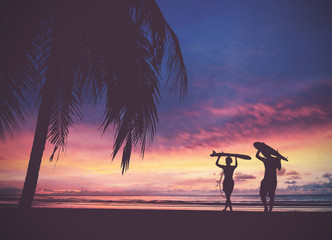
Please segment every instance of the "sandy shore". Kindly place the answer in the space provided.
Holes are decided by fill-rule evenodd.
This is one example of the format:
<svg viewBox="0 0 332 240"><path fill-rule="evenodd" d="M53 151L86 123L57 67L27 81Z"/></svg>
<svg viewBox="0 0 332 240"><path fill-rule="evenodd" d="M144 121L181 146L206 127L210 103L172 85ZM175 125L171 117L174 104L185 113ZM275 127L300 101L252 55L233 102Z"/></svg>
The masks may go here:
<svg viewBox="0 0 332 240"><path fill-rule="evenodd" d="M268 214L261 212L237 212L191 211L147 210L126 210L92 209L58 209L36 208L22 211L16 208L0 208L0 238L4 240L11 239L58 239L129 239L198 239L222 238L233 239L329 239L332 234L332 213L281 212L275 212Z"/></svg>

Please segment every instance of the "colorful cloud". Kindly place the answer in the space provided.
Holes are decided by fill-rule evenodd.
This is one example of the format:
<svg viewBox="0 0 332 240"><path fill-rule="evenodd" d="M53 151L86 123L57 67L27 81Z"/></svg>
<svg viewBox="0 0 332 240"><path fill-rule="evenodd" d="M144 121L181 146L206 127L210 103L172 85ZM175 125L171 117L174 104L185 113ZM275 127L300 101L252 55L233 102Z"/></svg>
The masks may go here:
<svg viewBox="0 0 332 240"><path fill-rule="evenodd" d="M188 6L188 1L157 0L161 10L179 38L189 77L188 96L180 105L177 98L168 95L168 90L162 91L162 100L158 106L160 119L155 141L147 148L143 161L138 151L133 152L128 173L121 175L120 156L111 161L113 134L111 129L102 135L98 129L103 112L101 105L84 111L84 120L76 122L70 130L66 152L61 152L57 165L47 162L54 146L47 144L38 181L38 192L52 194L216 194L220 191L215 186L220 169L215 166L215 159L209 156L212 150L247 154L253 158L249 161L241 160L234 174L235 184L234 194L246 193L257 194L260 182L264 175L264 165L255 158L256 151L252 144L256 141L262 141L277 149L288 158L290 162L282 162L282 169L278 173L278 193L331 193L332 151L332 91L331 44L332 40L330 11L323 1L302 1L299 9L297 1L240 1L234 2L193 0ZM0 143L0 193L18 193L23 185L34 132L36 112L19 131L15 133L15 139Z"/></svg>

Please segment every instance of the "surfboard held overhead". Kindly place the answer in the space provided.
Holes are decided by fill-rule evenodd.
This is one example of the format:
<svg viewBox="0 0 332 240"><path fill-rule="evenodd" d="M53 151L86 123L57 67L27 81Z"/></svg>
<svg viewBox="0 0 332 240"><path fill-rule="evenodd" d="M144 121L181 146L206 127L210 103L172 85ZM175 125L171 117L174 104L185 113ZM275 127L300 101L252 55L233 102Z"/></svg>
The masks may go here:
<svg viewBox="0 0 332 240"><path fill-rule="evenodd" d="M250 160L251 158L250 156L241 154L229 153L223 153L225 152L218 153L214 151L213 150L212 154L209 155L212 157L227 156L240 158L246 160Z"/></svg>
<svg viewBox="0 0 332 240"><path fill-rule="evenodd" d="M288 159L282 155L276 150L266 144L262 142L254 142L253 144L256 149L262 153L265 157L274 156L283 160L288 161Z"/></svg>

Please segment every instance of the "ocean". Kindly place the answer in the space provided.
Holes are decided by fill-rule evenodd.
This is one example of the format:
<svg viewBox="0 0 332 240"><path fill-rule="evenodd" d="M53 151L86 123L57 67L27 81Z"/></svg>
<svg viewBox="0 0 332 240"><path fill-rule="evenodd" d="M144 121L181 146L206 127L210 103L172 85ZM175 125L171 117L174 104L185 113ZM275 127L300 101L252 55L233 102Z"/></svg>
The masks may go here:
<svg viewBox="0 0 332 240"><path fill-rule="evenodd" d="M225 199L218 195L162 196L73 196L51 195L37 195L34 199L33 207L44 208L81 208L104 209L143 209L186 210L200 210L219 211L224 208ZM312 212L332 212L332 195L277 195L275 198L275 204L274 211L289 211ZM259 195L232 195L231 199L234 211L263 211L263 207ZM13 207L18 206L19 196L0 196L0 207Z"/></svg>

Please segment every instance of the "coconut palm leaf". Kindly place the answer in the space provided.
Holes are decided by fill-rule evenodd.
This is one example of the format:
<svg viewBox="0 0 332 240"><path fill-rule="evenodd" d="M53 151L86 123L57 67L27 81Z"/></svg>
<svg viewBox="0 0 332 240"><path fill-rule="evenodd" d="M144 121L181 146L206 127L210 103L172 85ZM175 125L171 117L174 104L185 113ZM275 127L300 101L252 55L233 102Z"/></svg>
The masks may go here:
<svg viewBox="0 0 332 240"><path fill-rule="evenodd" d="M175 35L166 22L154 1L131 1L114 1L108 4L108 8L103 5L91 7L98 14L94 19L94 26L100 26L99 30L87 24L88 39L87 43L92 74L86 80L84 89L88 89L88 96L97 96L89 99L98 99L97 95L105 97L105 112L102 124L103 133L111 124L116 130L112 156L113 160L123 144L125 144L121 164L123 173L128 167L132 147L140 146L143 157L146 145L153 140L158 120L157 109L156 105L159 99L159 77L165 53L168 54L167 66L170 73L168 81L171 85L171 91L175 90L176 86L180 85L180 94L182 98L185 93L187 85L187 77L178 41ZM107 25L106 32L102 27Z"/></svg>
<svg viewBox="0 0 332 240"><path fill-rule="evenodd" d="M75 19L69 24L62 20L56 21L58 19L68 19L69 12L63 10L63 2L59 1L56 5L53 17L56 23L51 27L52 37L50 41L50 54L54 54L52 61L47 62L48 67L52 69L57 69L58 73L56 78L46 79L46 81L53 81L54 89L44 89L41 93L41 97L50 94L49 91L57 92L52 105L52 109L49 124L47 137L50 143L55 145L54 151L50 159L51 162L54 154L57 149L62 150L65 148L69 131L69 127L73 124L73 118L76 116L82 119L82 115L80 110L82 103L81 99L83 83L87 73L85 70L86 66L86 52L81 49L84 38L81 38L80 33L81 28L75 25L77 23L77 19ZM71 33L71 38L67 37L69 32Z"/></svg>
<svg viewBox="0 0 332 240"><path fill-rule="evenodd" d="M59 80L58 92L55 101L53 105L52 113L49 125L49 130L48 135L49 141L57 147L64 149L69 131L69 127L73 124L73 117L75 116L82 117L80 110L81 106L79 96L80 96L80 92L74 77L72 69L63 69L63 74Z"/></svg>
<svg viewBox="0 0 332 240"><path fill-rule="evenodd" d="M181 100L185 96L187 88L187 74L182 55L178 38L164 18L158 6L154 0L141 0L137 1L132 1L131 12L132 12L132 16L136 24L147 31L149 37L152 41L152 46L155 56L158 71L158 73L165 55L167 62L168 78L167 82L170 86L170 93L175 92L175 90L179 88L179 95Z"/></svg>
<svg viewBox="0 0 332 240"><path fill-rule="evenodd" d="M42 18L41 9L43 5L40 0L35 1L38 7L34 6L30 3L25 1L1 1L0 28L0 83L1 87L0 92L0 136L4 141L6 131L12 137L12 130L19 128L19 122L24 122L26 113L25 109L32 103L31 99L33 95L33 90L41 78L38 70L44 67L37 64L37 55L41 52L36 50L35 45L40 33L41 28L45 26L42 22ZM24 21L19 20L24 19Z"/></svg>
<svg viewBox="0 0 332 240"><path fill-rule="evenodd" d="M144 153L147 138L152 139L155 131L157 120L156 101L159 96L159 83L155 72L152 66L153 58L150 42L146 38L144 32L134 24L132 20L128 19L128 12L126 8L122 8L123 12L117 16L117 20L120 20L122 26L114 25L113 29L116 34L112 35L110 40L114 43L116 47L104 46L104 65L108 67L109 71L105 74L104 81L106 89L105 101L106 103L104 119L102 125L104 132L109 125L113 125L116 131L112 157L114 158L122 145L125 143L122 159L122 171L128 169L132 146L140 145L142 154ZM100 42L97 46L101 47Z"/></svg>

